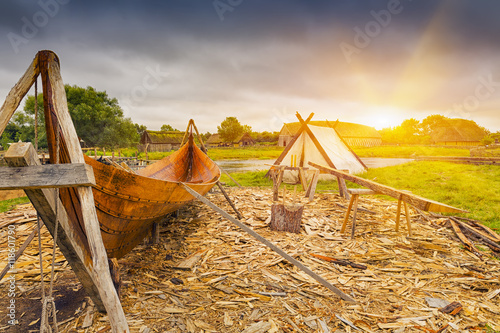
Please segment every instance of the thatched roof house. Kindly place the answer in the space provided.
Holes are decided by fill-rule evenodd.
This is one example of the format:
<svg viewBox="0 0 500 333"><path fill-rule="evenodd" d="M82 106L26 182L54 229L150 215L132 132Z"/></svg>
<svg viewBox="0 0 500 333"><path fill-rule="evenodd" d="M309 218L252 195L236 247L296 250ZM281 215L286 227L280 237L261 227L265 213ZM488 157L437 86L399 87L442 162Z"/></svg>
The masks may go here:
<svg viewBox="0 0 500 333"><path fill-rule="evenodd" d="M480 145L481 140L485 137L486 133L484 130L473 121L464 119L453 118L451 119L446 119L443 126L438 127L433 130L431 134L431 143L438 145L475 146Z"/></svg>
<svg viewBox="0 0 500 333"><path fill-rule="evenodd" d="M212 134L209 138L205 143L206 146L209 147L216 147L227 146L229 145L224 142L223 142L218 133L214 133L216 134Z"/></svg>
<svg viewBox="0 0 500 333"><path fill-rule="evenodd" d="M375 128L369 126L353 123L344 122L314 121L309 121L310 125L325 127L334 127L338 133L346 142L349 146L360 147L367 147L378 146L382 144L381 136ZM293 123L285 123L282 128L279 135L278 144L280 146L286 146L298 131L302 125L298 122Z"/></svg>
<svg viewBox="0 0 500 333"><path fill-rule="evenodd" d="M221 139L219 134L218 133L212 134L205 144L209 147L218 147L231 146L231 145L235 147L252 145L256 143L255 142L247 131L237 138L231 143L225 142Z"/></svg>
<svg viewBox="0 0 500 333"><path fill-rule="evenodd" d="M143 132L140 141L139 150L144 152L147 146L147 152L164 152L179 149L183 137L185 132L177 131L153 131L147 130Z"/></svg>
<svg viewBox="0 0 500 333"><path fill-rule="evenodd" d="M252 138L248 132L245 132L234 141L233 144L236 146L246 146L253 145L255 144L255 140Z"/></svg>

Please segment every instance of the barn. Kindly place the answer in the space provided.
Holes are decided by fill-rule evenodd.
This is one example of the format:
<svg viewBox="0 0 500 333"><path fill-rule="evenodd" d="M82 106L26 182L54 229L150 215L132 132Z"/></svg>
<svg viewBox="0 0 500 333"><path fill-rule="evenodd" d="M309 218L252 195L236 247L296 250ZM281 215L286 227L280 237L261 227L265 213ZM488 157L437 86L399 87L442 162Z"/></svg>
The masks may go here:
<svg viewBox="0 0 500 333"><path fill-rule="evenodd" d="M430 135L432 143L436 145L451 146L476 146L480 145L481 141L487 134L484 129L477 125L474 121L456 118L445 119L443 126L438 127L433 130Z"/></svg>
<svg viewBox="0 0 500 333"><path fill-rule="evenodd" d="M143 132L140 140L140 144L138 146L139 151L145 151L147 147L147 152L165 152L173 150L177 150L180 146L185 132L177 131L153 131L147 130Z"/></svg>
<svg viewBox="0 0 500 333"><path fill-rule="evenodd" d="M360 124L336 121L337 122L321 121L310 121L309 124L314 126L325 127L334 127L337 132L350 147L367 147L380 146L382 142L381 136L375 128ZM298 122L294 122L292 123L285 123L280 132L278 141L278 145L283 147L287 145L293 137L299 130L302 125Z"/></svg>
<svg viewBox="0 0 500 333"><path fill-rule="evenodd" d="M253 145L255 144L255 140L252 138L248 132L245 132L236 139L231 143L225 142L221 139L219 134L212 134L205 144L209 147L226 147L230 146L239 147Z"/></svg>

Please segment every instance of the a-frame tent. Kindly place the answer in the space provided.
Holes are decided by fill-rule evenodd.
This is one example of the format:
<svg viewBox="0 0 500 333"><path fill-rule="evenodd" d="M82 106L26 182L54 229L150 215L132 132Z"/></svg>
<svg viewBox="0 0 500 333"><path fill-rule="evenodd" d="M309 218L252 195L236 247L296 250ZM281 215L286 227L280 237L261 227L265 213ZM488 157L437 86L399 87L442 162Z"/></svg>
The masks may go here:
<svg viewBox="0 0 500 333"><path fill-rule="evenodd" d="M296 115L302 126L286 147L282 153L274 163L275 166L280 165L288 165L289 162L291 167L301 167L316 170L307 163L312 162L319 164L323 163L335 169L344 170L348 170L350 174L360 173L366 171L367 167L337 132L334 127L334 124L329 127L312 126L308 124L314 114L313 113L304 121L298 112ZM283 180L288 183L298 183L299 172L294 170L285 170Z"/></svg>

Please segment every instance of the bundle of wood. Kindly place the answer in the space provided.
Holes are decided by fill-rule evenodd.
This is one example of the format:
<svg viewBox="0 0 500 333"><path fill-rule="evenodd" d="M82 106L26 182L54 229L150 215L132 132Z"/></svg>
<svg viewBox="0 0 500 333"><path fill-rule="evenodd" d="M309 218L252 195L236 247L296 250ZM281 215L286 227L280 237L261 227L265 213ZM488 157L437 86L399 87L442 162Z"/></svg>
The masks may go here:
<svg viewBox="0 0 500 333"><path fill-rule="evenodd" d="M393 331L397 332L418 331L434 332L493 329L500 330L498 319L500 315L500 261L491 258L496 252L476 244L477 239L471 238L483 260L464 248L454 233L447 217L424 215L412 209L412 236L408 237L404 228L398 233L394 231L397 202L366 196L360 203L356 239L339 233L348 201L333 193L321 193L312 203L305 202L300 234L271 231L269 227L272 198L272 190L250 189L232 189L230 195L244 217L243 222L355 299L356 303L345 302L263 245L200 203L184 208L179 215L161 226L160 245L138 247L119 261L123 284L122 301L132 332L310 332ZM60 326L64 332L106 332L110 328L106 317L80 306L70 321ZM231 209L220 194L212 193L208 198L227 211ZM23 288L38 287L39 282L23 281ZM50 235L44 233L44 241L51 242ZM67 284L69 280L59 278L57 282ZM61 292L57 299L65 298Z"/></svg>

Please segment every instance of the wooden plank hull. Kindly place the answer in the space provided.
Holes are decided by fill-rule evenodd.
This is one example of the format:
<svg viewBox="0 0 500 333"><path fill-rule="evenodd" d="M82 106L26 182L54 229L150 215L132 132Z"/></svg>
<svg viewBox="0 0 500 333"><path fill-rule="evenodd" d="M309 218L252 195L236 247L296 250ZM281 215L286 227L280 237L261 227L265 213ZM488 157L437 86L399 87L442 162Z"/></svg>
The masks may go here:
<svg viewBox="0 0 500 333"><path fill-rule="evenodd" d="M162 219L168 214L177 210L194 199L192 195L186 192L180 183L185 182L200 195L204 195L213 187L220 176L220 171L216 164L212 161L197 147L188 143L175 153L141 170L139 174L130 173L86 157L85 162L92 166L96 180L96 184L93 188L94 198L103 241L109 257L120 258L134 247L147 235L153 223Z"/></svg>

